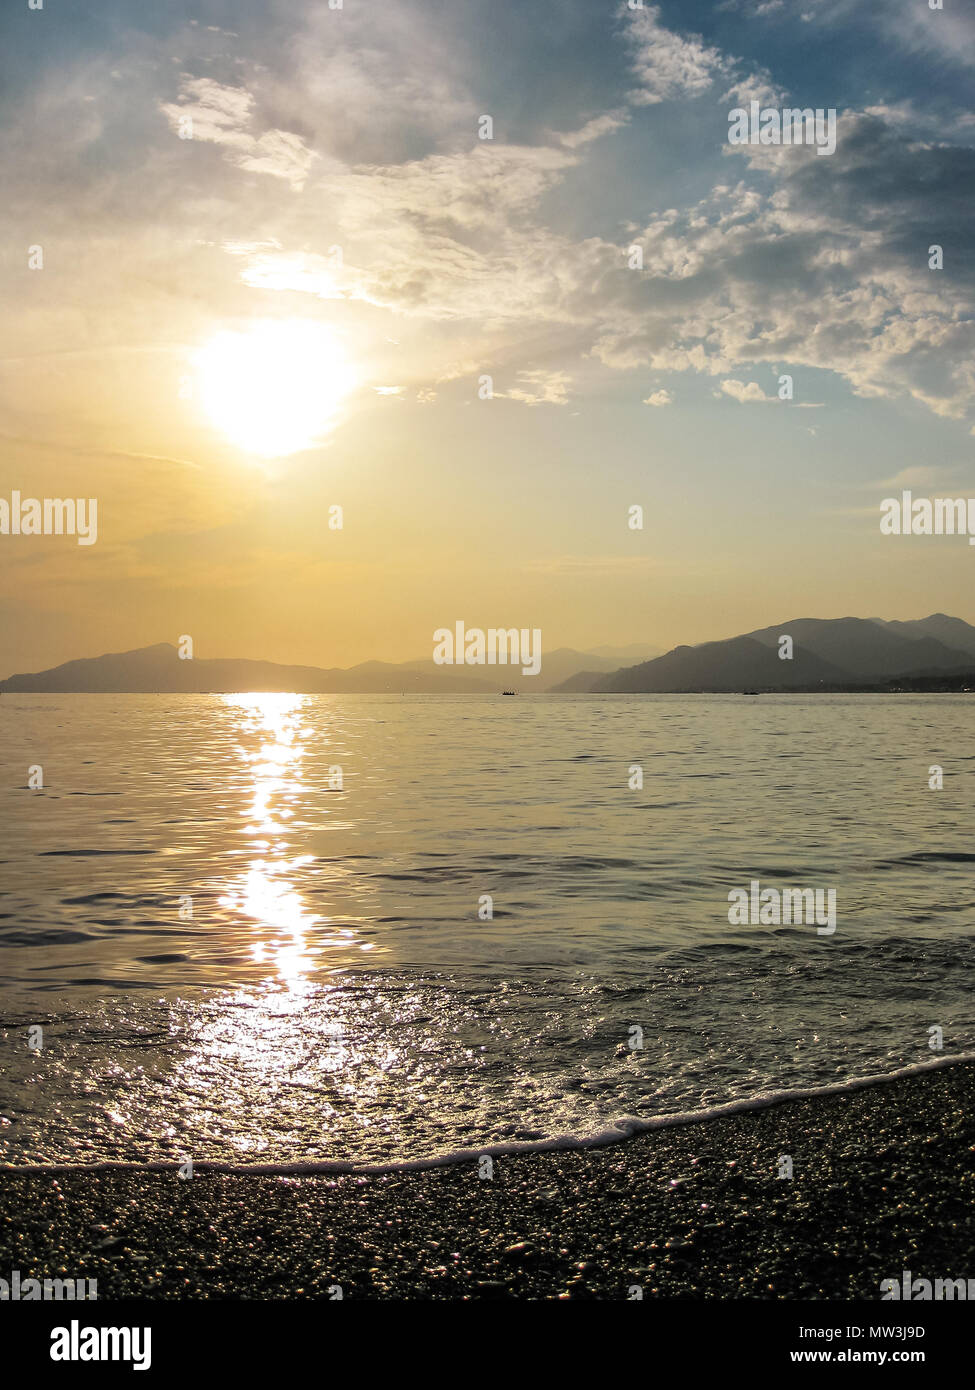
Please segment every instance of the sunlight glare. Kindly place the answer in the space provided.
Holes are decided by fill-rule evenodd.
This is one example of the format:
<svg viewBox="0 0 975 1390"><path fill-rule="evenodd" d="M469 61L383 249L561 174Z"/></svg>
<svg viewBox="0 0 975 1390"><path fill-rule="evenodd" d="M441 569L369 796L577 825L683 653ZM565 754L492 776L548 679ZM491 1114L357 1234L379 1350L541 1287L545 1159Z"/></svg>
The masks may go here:
<svg viewBox="0 0 975 1390"><path fill-rule="evenodd" d="M329 432L342 401L355 384L355 375L338 338L327 325L300 321L262 321L241 332L222 330L194 355L201 400L212 423L234 444L247 452L267 457L282 457L313 446Z"/></svg>

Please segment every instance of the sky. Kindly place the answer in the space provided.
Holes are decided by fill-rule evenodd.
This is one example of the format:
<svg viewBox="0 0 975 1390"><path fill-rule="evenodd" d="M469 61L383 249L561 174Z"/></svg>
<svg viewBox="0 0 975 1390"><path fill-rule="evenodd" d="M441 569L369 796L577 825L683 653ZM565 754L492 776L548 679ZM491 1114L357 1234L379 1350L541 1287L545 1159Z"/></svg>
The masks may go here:
<svg viewBox="0 0 975 1390"><path fill-rule="evenodd" d="M242 656L329 666L428 656L434 629L455 624L542 629L544 647L698 643L802 616L911 618L942 610L975 622L975 551L960 537L882 537L879 504L888 495L967 496L975 479L973 12L958 0L932 11L925 0L733 0L632 5L591 0L342 0L166 0L148 7L121 0L8 0L0 14L0 497L97 497L97 542L82 546L70 535L0 535L0 675L192 636L197 657ZM729 112L751 102L837 110L837 149L729 144ZM943 246L944 269L929 269L930 245ZM793 377L793 399L779 399L781 376Z"/></svg>

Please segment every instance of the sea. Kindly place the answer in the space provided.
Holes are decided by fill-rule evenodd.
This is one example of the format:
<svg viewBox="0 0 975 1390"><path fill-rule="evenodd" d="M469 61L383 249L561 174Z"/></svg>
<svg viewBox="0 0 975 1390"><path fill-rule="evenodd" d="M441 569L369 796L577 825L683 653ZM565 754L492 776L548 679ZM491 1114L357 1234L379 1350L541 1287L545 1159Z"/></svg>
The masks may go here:
<svg viewBox="0 0 975 1390"><path fill-rule="evenodd" d="M446 1160L466 1152L601 1141L659 1122L950 1061L975 1049L975 738L971 695L560 696L256 695L3 695L0 721L0 1163L17 1165L214 1162L235 1166L387 1168ZM729 901L756 882L764 889L835 890L835 931L809 922L729 921Z"/></svg>

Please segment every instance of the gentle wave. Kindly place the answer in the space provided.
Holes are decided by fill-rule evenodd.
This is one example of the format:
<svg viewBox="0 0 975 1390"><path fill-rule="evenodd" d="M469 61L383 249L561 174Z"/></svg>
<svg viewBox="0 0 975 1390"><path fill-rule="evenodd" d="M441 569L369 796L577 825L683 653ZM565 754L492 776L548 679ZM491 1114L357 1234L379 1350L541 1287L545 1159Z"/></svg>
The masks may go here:
<svg viewBox="0 0 975 1390"><path fill-rule="evenodd" d="M492 1144L424 1158L377 1163L356 1164L331 1160L315 1160L261 1164L234 1163L216 1160L193 1160L193 1174L202 1172L262 1176L296 1176L320 1174L380 1175L397 1172L424 1171L478 1160L485 1156L499 1157L600 1148L640 1136L651 1131L703 1123L795 1101L834 1096L965 1063L975 1062L975 1051L913 1064L890 1073L848 1079L823 1086L760 1092L753 1096L709 1107L642 1119L626 1116L607 1128L587 1136L565 1135L543 1140ZM159 1162L96 1161L89 1163L29 1164L0 1164L0 1173L39 1176L77 1173L170 1172L181 1166L181 1161Z"/></svg>
<svg viewBox="0 0 975 1390"><path fill-rule="evenodd" d="M43 1048L11 1038L0 1074L0 1160L31 1164L170 1163L185 1151L211 1164L263 1159L271 1171L311 1157L327 1171L385 1171L388 1159L424 1165L461 1155L594 1142L613 1116L640 1116L606 1130L606 1143L682 1115L704 1120L719 1107L882 1075L927 1059L933 1025L954 1058L975 1048L969 981L975 964L975 760L953 755L942 791L928 790L928 767L940 750L971 746L972 704L941 697L769 697L759 702L657 696L611 702L536 696L517 708L491 698L274 696L3 698L0 762L18 768L25 747L43 750L47 785L38 793L0 784L3 1012L14 1030L44 1024ZM732 926L727 894L751 882L837 889L838 929L829 939L800 926ZM634 760L644 768L645 787L629 786Z"/></svg>

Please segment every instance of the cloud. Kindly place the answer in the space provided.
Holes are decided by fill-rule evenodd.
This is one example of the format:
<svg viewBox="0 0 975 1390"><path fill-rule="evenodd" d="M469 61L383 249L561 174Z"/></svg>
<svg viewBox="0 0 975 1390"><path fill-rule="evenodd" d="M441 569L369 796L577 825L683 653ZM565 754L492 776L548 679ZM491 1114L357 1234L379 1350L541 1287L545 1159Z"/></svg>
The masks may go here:
<svg viewBox="0 0 975 1390"><path fill-rule="evenodd" d="M345 293L346 276L340 259L331 254L272 251L234 244L226 244L225 249L231 254L247 257L247 266L241 273L242 282L253 288L272 290L293 290L325 299L342 298Z"/></svg>
<svg viewBox="0 0 975 1390"><path fill-rule="evenodd" d="M531 146L479 141L453 153L434 153L393 165L330 166L316 175L304 194L307 222L328 222L330 247L323 251L288 249L279 235L246 244L228 242L226 249L244 262L239 277L251 288L296 291L322 298L357 300L418 319L479 321L488 336L496 325L531 319L549 323L583 321L591 311L568 301L598 262L615 260L617 249L597 240L575 243L539 222L542 198L587 159L592 139L617 127L615 118L606 126L588 123L588 138L577 144L570 135L554 135L549 143Z"/></svg>
<svg viewBox="0 0 975 1390"><path fill-rule="evenodd" d="M748 18L755 17L763 18L782 10L785 5L785 0L724 0L716 6L716 12L739 12L744 11Z"/></svg>
<svg viewBox="0 0 975 1390"><path fill-rule="evenodd" d="M937 486L938 482L957 472L956 468L943 466L916 465L901 470L892 477L865 485L874 488L908 488L918 486Z"/></svg>
<svg viewBox="0 0 975 1390"><path fill-rule="evenodd" d="M776 399L765 394L759 384L755 382L744 383L735 379L727 379L720 382L720 391L741 403L752 402L768 402Z"/></svg>
<svg viewBox="0 0 975 1390"><path fill-rule="evenodd" d="M519 371L517 379L519 384L506 393L496 392L496 396L502 396L531 405L543 404L564 405L569 402L568 389L570 382L565 372L537 369Z"/></svg>
<svg viewBox="0 0 975 1390"><path fill-rule="evenodd" d="M631 65L638 85L628 94L636 105L650 105L680 97L699 96L708 90L717 75L729 69L729 60L717 49L707 45L700 36L683 37L661 24L659 6L648 5L641 9L626 9L628 43L631 50Z"/></svg>
<svg viewBox="0 0 975 1390"><path fill-rule="evenodd" d="M255 103L253 95L243 88L226 86L208 78L187 78L182 85L179 103L161 103L160 107L174 133L188 144L195 141L223 146L232 162L246 171L266 174L287 181L297 192L303 188L316 154L306 146L299 135L270 127L257 136L249 128L255 122Z"/></svg>
<svg viewBox="0 0 975 1390"><path fill-rule="evenodd" d="M922 0L886 0L882 7L863 6L859 0L789 0L792 11L805 21L831 27L843 27L852 22L863 22L871 25L874 39L881 44L891 45L908 52L914 59L923 53L961 66L975 66L975 30L965 6L946 1L943 9L934 11Z"/></svg>
<svg viewBox="0 0 975 1390"><path fill-rule="evenodd" d="M782 101L783 93L767 71L707 44L700 35L683 36L661 24L659 6L647 6L637 10L627 10L626 36L631 52L631 64L639 84L629 92L629 99L636 106L656 105L666 100L690 99L708 94L719 77L732 83L719 99L723 103L742 105L755 98L765 105ZM772 8L777 8L785 0L773 0Z"/></svg>
<svg viewBox="0 0 975 1390"><path fill-rule="evenodd" d="M752 186L749 178L718 186L692 207L658 212L634 239L644 245L644 274L616 272L601 279L607 308L592 351L606 365L621 369L694 370L723 376L750 364L782 362L838 372L857 394L868 397L910 396L937 414L956 418L968 413L975 388L975 270L959 253L944 271L928 270L928 246L936 238L949 249L971 242L965 190L975 185L975 150L968 146L912 141L877 116L845 112L835 155L819 160L810 148L751 148L745 158L746 171L759 170L767 186Z"/></svg>
<svg viewBox="0 0 975 1390"><path fill-rule="evenodd" d="M727 104L735 108L746 108L753 99L759 102L762 107L779 106L785 102L786 97L782 88L775 84L770 74L761 69L756 69L749 74L738 77L720 98L722 104Z"/></svg>
<svg viewBox="0 0 975 1390"><path fill-rule="evenodd" d="M568 149L576 149L612 133L629 122L629 114L624 111L613 111L593 118L578 130L558 135L559 142Z"/></svg>
<svg viewBox="0 0 975 1390"><path fill-rule="evenodd" d="M70 159L52 187L84 172L84 189L48 199L47 225L73 275L71 283L45 276L13 310L12 335L23 355L64 346L164 342L170 354L219 321L267 312L329 313L358 326L369 354L385 353L369 381L403 381L408 389L503 366L511 400L563 403L582 370L693 372L745 384L760 364L787 363L803 405L802 367L833 371L863 397L909 396L944 417L965 415L975 387L975 272L962 249L971 243L967 191L975 179L972 130L956 119L953 144L934 138L935 121L919 140L907 103L893 100L840 116L839 149L826 159L804 148L723 147L726 172L705 196L653 195L654 214L616 240L608 218L579 216L615 155L614 138L629 121L659 121L657 112L621 109L622 70L601 114L583 110L572 129L552 129L539 120L534 139L478 141L470 77L477 64L451 30L409 4L376 22L363 13L310 10L292 24L287 47L262 44L260 63L242 50L212 75L173 77L156 54L156 98L134 105L146 113L148 146L135 142L125 177L101 170L100 131L132 106L138 73L113 108L112 54L63 81L74 105L45 87L59 125L86 120L84 149L100 158ZM625 12L625 54L637 72L636 108L712 92L720 101L775 90L774 80L694 36L672 33L654 6ZM927 270L927 247L935 239L946 246L945 271ZM644 246L644 269L630 270L624 246L634 240ZM149 437L134 446L149 452L186 447ZM193 140L174 140L184 116L193 117ZM389 331L406 344L398 357L383 346ZM57 143L44 137L37 158L52 161ZM647 199L636 182L624 217ZM92 90L102 93L95 111L80 104ZM548 380L530 372L537 361L549 363ZM164 54L198 52L173 40ZM47 133L32 106L27 124ZM119 290L138 281L139 295Z"/></svg>
<svg viewBox="0 0 975 1390"><path fill-rule="evenodd" d="M674 401L674 396L670 391L663 388L651 393L642 403L654 407L662 407L670 405Z"/></svg>

